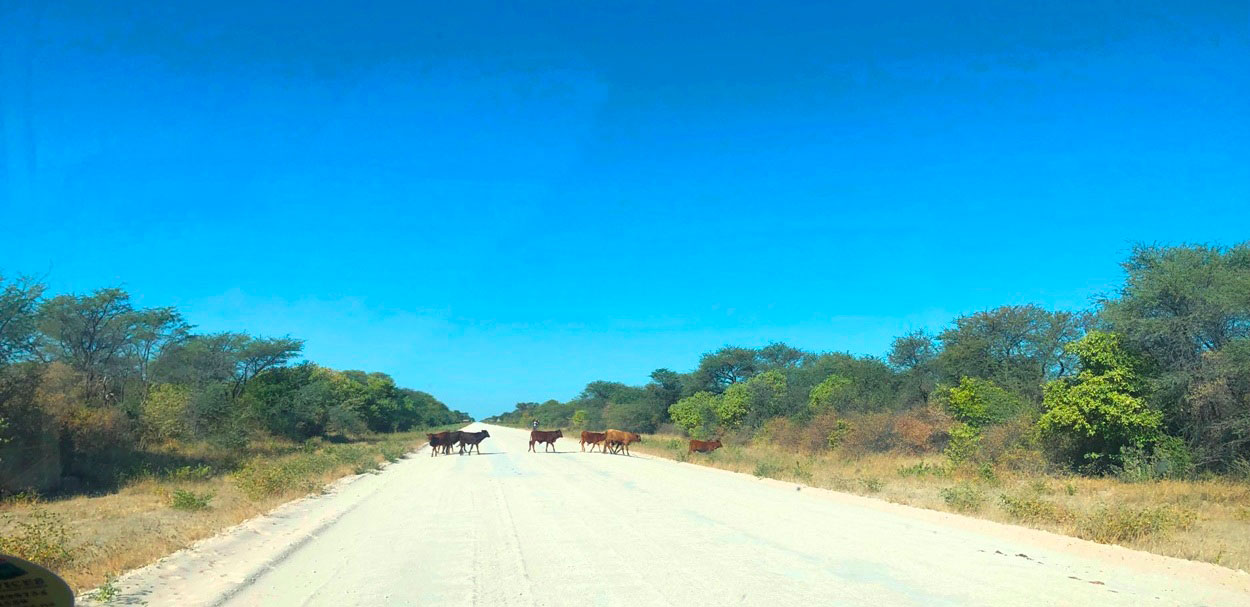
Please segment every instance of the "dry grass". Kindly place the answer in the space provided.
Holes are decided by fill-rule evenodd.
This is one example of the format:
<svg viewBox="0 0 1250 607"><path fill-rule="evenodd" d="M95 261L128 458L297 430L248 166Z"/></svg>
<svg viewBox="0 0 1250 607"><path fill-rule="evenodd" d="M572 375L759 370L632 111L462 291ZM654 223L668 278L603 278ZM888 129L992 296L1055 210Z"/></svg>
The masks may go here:
<svg viewBox="0 0 1250 607"><path fill-rule="evenodd" d="M1059 477L1015 466L979 467L951 470L940 456L925 457L888 453L850 458L828 451L812 454L770 445L727 446L711 454L687 454L686 438L665 435L649 435L633 449L666 458L868 496L892 502L1026 526L1175 557L1209 562L1236 569L1250 570L1250 504L1250 484L1226 480L1126 482L1111 478Z"/></svg>
<svg viewBox="0 0 1250 607"><path fill-rule="evenodd" d="M92 497L76 497L46 501L21 495L0 503L0 548L19 554L39 552L36 556L52 565L77 592L101 585L109 576L133 569L309 492L343 476L370 471L425 442L422 432L409 432L372 438L348 444L311 443L300 445L270 441L247 450L255 459L239 459L239 467L231 473L219 473L206 467L184 467L134 478L116 493Z"/></svg>

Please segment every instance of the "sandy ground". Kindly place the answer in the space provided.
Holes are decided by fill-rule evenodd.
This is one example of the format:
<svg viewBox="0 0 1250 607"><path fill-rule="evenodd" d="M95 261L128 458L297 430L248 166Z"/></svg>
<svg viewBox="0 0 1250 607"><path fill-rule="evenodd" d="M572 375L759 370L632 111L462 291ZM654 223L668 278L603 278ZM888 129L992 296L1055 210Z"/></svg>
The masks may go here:
<svg viewBox="0 0 1250 607"><path fill-rule="evenodd" d="M527 453L527 432L487 425L491 433L479 455L429 458L427 448L376 473L340 482L325 495L299 500L120 578L121 597L114 604L259 606L428 605L687 605L692 604L799 605L1250 605L1250 576L1212 565L1168 558L1031 530L654 458L581 453L573 437L558 441L559 453Z"/></svg>

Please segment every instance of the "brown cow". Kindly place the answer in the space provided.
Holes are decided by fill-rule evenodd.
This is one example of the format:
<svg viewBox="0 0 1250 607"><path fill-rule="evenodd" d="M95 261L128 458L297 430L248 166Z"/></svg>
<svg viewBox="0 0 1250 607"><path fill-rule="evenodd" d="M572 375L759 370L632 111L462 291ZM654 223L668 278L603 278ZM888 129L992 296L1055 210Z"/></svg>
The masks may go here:
<svg viewBox="0 0 1250 607"><path fill-rule="evenodd" d="M702 453L709 453L723 446L719 439L708 441L704 441L691 439L689 445L689 449L688 453L693 453L697 452Z"/></svg>
<svg viewBox="0 0 1250 607"><path fill-rule="evenodd" d="M626 455L631 455L629 451L628 445L633 442L642 442L640 434L610 429L605 432L605 447L608 448L601 452L606 453L610 450L614 453L619 453L622 449ZM615 448L620 446L620 450Z"/></svg>
<svg viewBox="0 0 1250 607"><path fill-rule="evenodd" d="M466 445L471 455L475 446L479 455L480 453L480 442L490 436L487 430L482 430L475 432L460 432L460 454L464 455Z"/></svg>
<svg viewBox="0 0 1250 607"><path fill-rule="evenodd" d="M601 444L605 439L606 434L602 432L581 431L581 450L586 451L585 445L588 443L591 444L591 453L597 444L599 445L602 451L602 446Z"/></svg>
<svg viewBox="0 0 1250 607"><path fill-rule="evenodd" d="M437 433L427 433L427 436L430 449L431 457L436 456L440 450L444 448L450 433L449 430Z"/></svg>
<svg viewBox="0 0 1250 607"><path fill-rule="evenodd" d="M563 437L562 430L550 431L532 430L529 445L529 451L536 451L534 446L536 442L545 443L545 452L548 446L555 451L554 443L557 439Z"/></svg>

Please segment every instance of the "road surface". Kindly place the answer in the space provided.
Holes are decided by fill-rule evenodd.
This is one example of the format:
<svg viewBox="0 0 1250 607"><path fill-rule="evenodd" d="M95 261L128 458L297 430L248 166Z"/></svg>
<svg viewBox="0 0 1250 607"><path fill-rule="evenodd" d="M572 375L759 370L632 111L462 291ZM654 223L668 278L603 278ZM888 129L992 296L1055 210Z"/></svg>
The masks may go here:
<svg viewBox="0 0 1250 607"><path fill-rule="evenodd" d="M376 473L340 483L327 494L300 500L122 578L123 604L261 606L426 605L968 605L1250 605L1250 581L1244 573L943 513L923 510L655 458L580 453L574 437L558 441L559 453L527 453L527 432L486 425L490 432L480 455L428 458L428 447Z"/></svg>

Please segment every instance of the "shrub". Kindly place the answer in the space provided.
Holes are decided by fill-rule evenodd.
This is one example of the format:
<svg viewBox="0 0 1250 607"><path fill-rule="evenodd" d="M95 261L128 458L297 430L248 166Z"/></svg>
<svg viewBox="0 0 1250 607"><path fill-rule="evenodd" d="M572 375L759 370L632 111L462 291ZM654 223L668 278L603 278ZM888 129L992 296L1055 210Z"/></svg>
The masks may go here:
<svg viewBox="0 0 1250 607"><path fill-rule="evenodd" d="M1144 383L1138 371L1140 363L1121 347L1118 336L1112 333L1092 332L1080 340L1065 347L1066 351L1079 357L1083 370L1076 378L1055 380L1045 384L1043 404L1046 411L1037 422L1043 437L1059 441L1067 447L1063 456L1070 465L1094 472L1103 472L1118 464L1122 447L1138 447L1148 444L1158 436L1162 421L1162 413L1149 407L1143 397Z"/></svg>
<svg viewBox="0 0 1250 607"><path fill-rule="evenodd" d="M939 493L947 505L960 512L975 512L980 510L985 499L984 493L973 485L966 483L960 484L941 489Z"/></svg>
<svg viewBox="0 0 1250 607"><path fill-rule="evenodd" d="M829 449L836 449L843 444L853 428L849 423L843 420L838 420L835 425L828 433L826 437L826 444Z"/></svg>
<svg viewBox="0 0 1250 607"><path fill-rule="evenodd" d="M1126 506L1103 506L1083 517L1079 522L1077 528L1077 535L1083 538L1102 543L1115 543L1137 540L1153 534L1166 533L1176 529L1187 529L1196 521L1196 512L1174 506L1163 506L1143 508L1134 508Z"/></svg>
<svg viewBox="0 0 1250 607"><path fill-rule="evenodd" d="M990 484L998 484L998 479L997 474L992 465L988 463L982 463L977 470L977 475L980 480Z"/></svg>
<svg viewBox="0 0 1250 607"><path fill-rule="evenodd" d="M192 491L180 489L175 489L171 495L170 502L171 507L178 510L195 511L207 509L211 500L215 495L211 492L197 493Z"/></svg>
<svg viewBox="0 0 1250 607"><path fill-rule="evenodd" d="M140 424L143 435L146 439L159 441L183 438L189 435L191 430L188 419L191 394L189 388L172 384L159 384L152 386L143 402L140 417Z"/></svg>
<svg viewBox="0 0 1250 607"><path fill-rule="evenodd" d="M1143 482L1169 478L1180 479L1190 477L1195 469L1192 454L1181 439L1168 436L1164 436L1154 444L1150 450L1136 446L1121 447L1120 465L1112 468L1117 477L1126 482Z"/></svg>
<svg viewBox="0 0 1250 607"><path fill-rule="evenodd" d="M1069 517L1068 512L1058 505L1039 498L1035 496L1013 496L1006 494L1000 494L999 504L1003 511L1013 518L1020 521L1037 523L1044 522L1061 522Z"/></svg>
<svg viewBox="0 0 1250 607"><path fill-rule="evenodd" d="M212 477L214 471L211 466L201 464L196 466L183 466L170 471L167 475L170 480L183 482L194 481L205 481Z"/></svg>
<svg viewBox="0 0 1250 607"><path fill-rule="evenodd" d="M73 538L62 515L38 508L29 512L23 521L10 514L0 516L0 529L7 529L4 535L0 535L0 552L12 554L54 570L59 570L70 564L73 558L68 546Z"/></svg>
<svg viewBox="0 0 1250 607"><path fill-rule="evenodd" d="M1013 451L1024 450L1036 450L1037 438L1036 417L1033 413L1030 412L1014 416L998 424L982 428L981 455L987 460L996 461Z"/></svg>
<svg viewBox="0 0 1250 607"><path fill-rule="evenodd" d="M849 420L849 429L841 442L841 451L853 456L861 456L874 452L886 452L897 446L897 437L894 431L892 415L887 412L859 415Z"/></svg>
<svg viewBox="0 0 1250 607"><path fill-rule="evenodd" d="M762 460L757 463L754 472L754 476L761 478L778 478L781 470L781 467L770 461Z"/></svg>
<svg viewBox="0 0 1250 607"><path fill-rule="evenodd" d="M798 429L802 436L800 447L807 452L817 452L832 448L829 441L830 435L838 431L839 427L846 428L847 424L834 412L826 412L812 417L806 424Z"/></svg>
<svg viewBox="0 0 1250 607"><path fill-rule="evenodd" d="M769 444L791 450L797 450L802 442L801 430L788 418L779 417L768 420L754 435L753 441L759 444Z"/></svg>
<svg viewBox="0 0 1250 607"><path fill-rule="evenodd" d="M791 475L794 479L806 482L810 482L813 475L811 462L806 463L796 459L793 467L790 471Z"/></svg>
<svg viewBox="0 0 1250 607"><path fill-rule="evenodd" d="M975 458L980 448L981 435L978 429L972 426L960 423L950 429L950 439L944 451L952 466L957 467Z"/></svg>
<svg viewBox="0 0 1250 607"><path fill-rule="evenodd" d="M979 428L1003 422L1024 410L1027 406L1023 399L1000 387L990 380L970 377L962 377L958 386L950 388L946 400L946 408L957 421Z"/></svg>
<svg viewBox="0 0 1250 607"><path fill-rule="evenodd" d="M88 596L92 601L105 604L111 604L119 595L120 591L116 584L116 576L112 574L108 574L104 583Z"/></svg>
<svg viewBox="0 0 1250 607"><path fill-rule="evenodd" d="M908 413L900 416L895 420L894 430L898 437L900 446L913 453L921 453L931 449L931 440L936 430L934 425L921 419L914 413Z"/></svg>
<svg viewBox="0 0 1250 607"><path fill-rule="evenodd" d="M385 460L392 463L399 460L408 452L408 446L400 443L392 443L388 442L380 445L381 454Z"/></svg>
<svg viewBox="0 0 1250 607"><path fill-rule="evenodd" d="M923 477L929 475L940 475L944 472L940 467L930 464L924 461L920 462L911 466L903 466L898 469L898 475L905 477Z"/></svg>
<svg viewBox="0 0 1250 607"><path fill-rule="evenodd" d="M879 492L883 488L884 484L879 478L873 477L866 477L861 479L860 480L860 484L865 491L871 493Z"/></svg>

